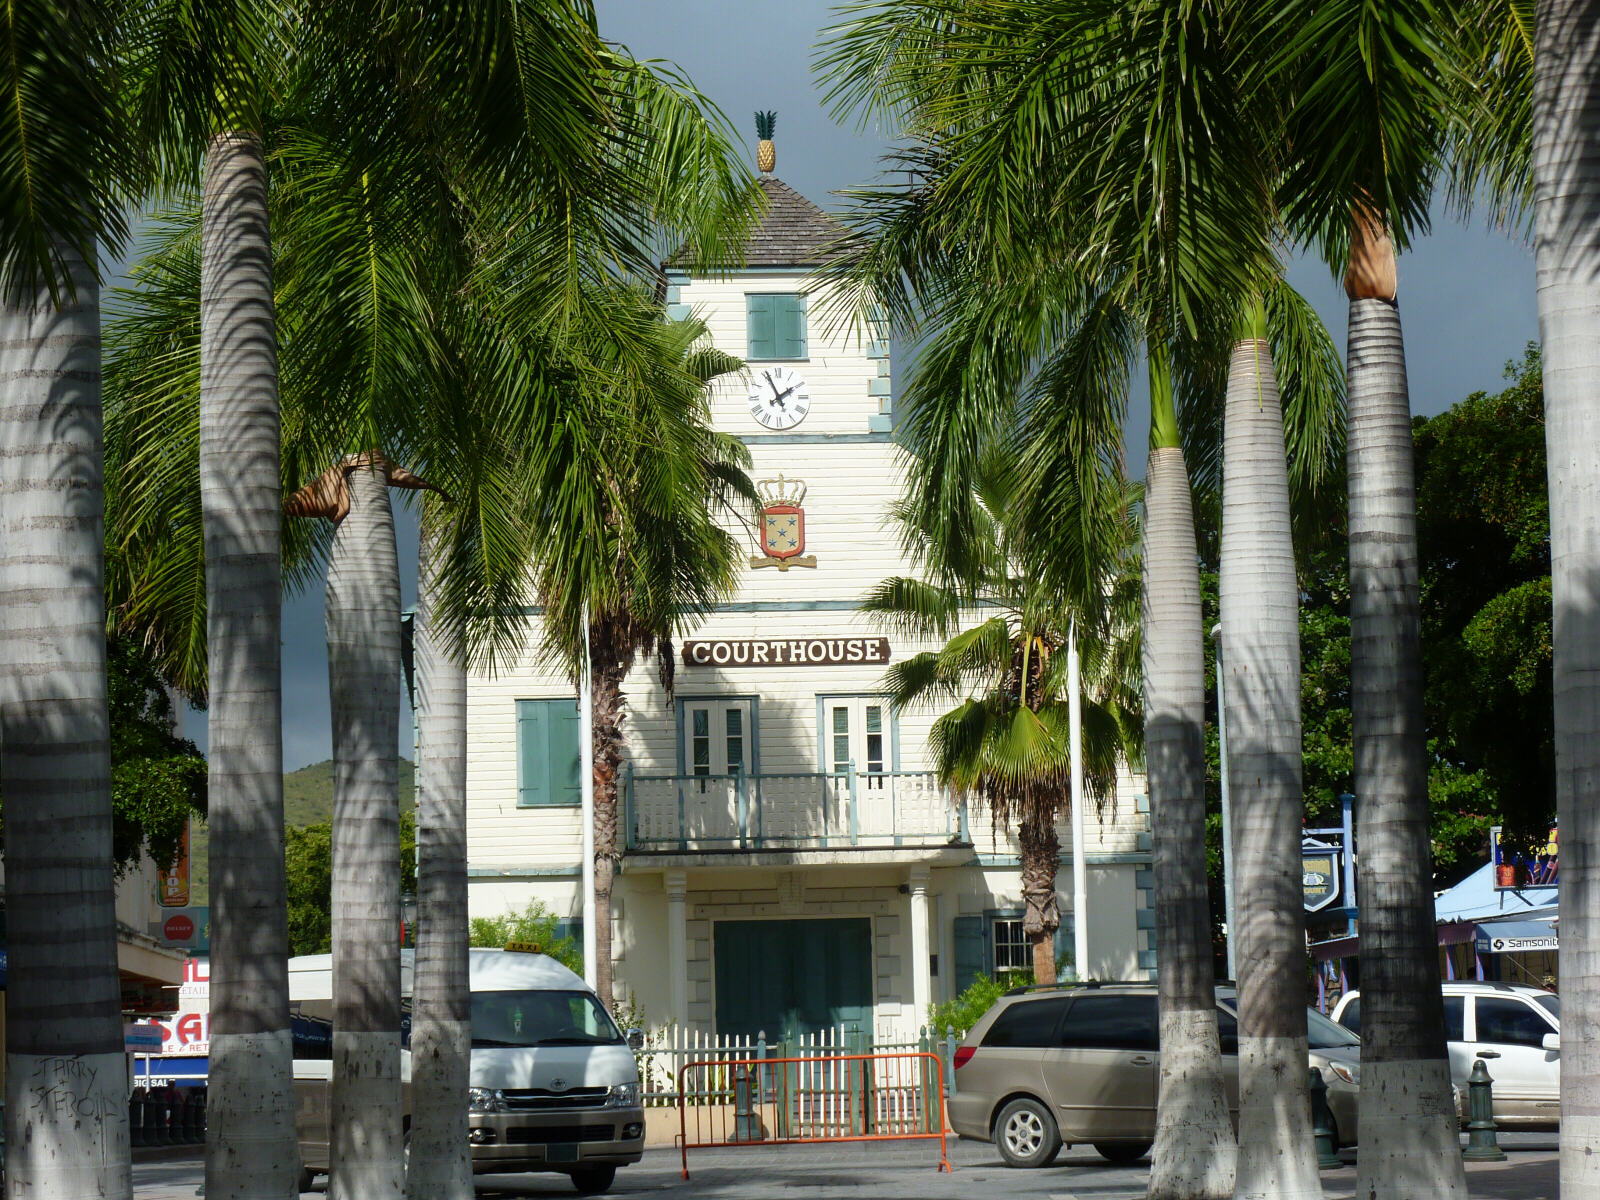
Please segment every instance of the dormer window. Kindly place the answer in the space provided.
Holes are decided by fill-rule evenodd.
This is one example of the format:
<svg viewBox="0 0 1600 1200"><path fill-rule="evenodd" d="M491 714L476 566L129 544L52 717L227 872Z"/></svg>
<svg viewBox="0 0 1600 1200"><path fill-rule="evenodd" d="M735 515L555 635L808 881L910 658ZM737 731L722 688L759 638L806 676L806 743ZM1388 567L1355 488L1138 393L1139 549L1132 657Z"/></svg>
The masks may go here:
<svg viewBox="0 0 1600 1200"><path fill-rule="evenodd" d="M796 293L747 293L747 361L763 361L804 360L808 357L805 295Z"/></svg>

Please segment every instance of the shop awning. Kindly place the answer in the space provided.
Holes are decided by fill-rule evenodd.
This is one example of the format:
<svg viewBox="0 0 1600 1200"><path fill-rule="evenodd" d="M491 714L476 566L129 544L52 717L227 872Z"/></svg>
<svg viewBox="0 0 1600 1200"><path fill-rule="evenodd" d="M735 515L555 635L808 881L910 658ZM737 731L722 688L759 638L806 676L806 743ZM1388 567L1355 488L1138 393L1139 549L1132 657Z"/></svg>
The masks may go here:
<svg viewBox="0 0 1600 1200"><path fill-rule="evenodd" d="M1511 953L1537 951L1554 951L1559 948L1558 935L1554 926L1549 920L1539 921L1498 921L1479 924L1476 935L1476 953Z"/></svg>

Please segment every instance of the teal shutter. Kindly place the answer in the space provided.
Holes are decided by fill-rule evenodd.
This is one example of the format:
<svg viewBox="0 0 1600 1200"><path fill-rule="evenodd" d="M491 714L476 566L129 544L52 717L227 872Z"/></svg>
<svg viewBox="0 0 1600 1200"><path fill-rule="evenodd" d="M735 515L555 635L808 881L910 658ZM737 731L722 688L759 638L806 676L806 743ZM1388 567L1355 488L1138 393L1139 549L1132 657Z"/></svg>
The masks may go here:
<svg viewBox="0 0 1600 1200"><path fill-rule="evenodd" d="M579 725L576 699L550 701L517 701L518 807L577 805L581 803Z"/></svg>
<svg viewBox="0 0 1600 1200"><path fill-rule="evenodd" d="M538 701L517 701L518 807L541 806L549 803L549 774L547 768L548 738L546 705Z"/></svg>
<svg viewBox="0 0 1600 1200"><path fill-rule="evenodd" d="M958 916L953 920L954 944L954 986L958 995L966 990L986 970L985 933L985 919L980 916Z"/></svg>
<svg viewBox="0 0 1600 1200"><path fill-rule="evenodd" d="M556 805L581 805L581 733L577 700L550 702L550 803Z"/></svg>
<svg viewBox="0 0 1600 1200"><path fill-rule="evenodd" d="M777 357L775 310L780 297L769 294L747 294L747 334L748 348L746 358L753 360L769 360Z"/></svg>
<svg viewBox="0 0 1600 1200"><path fill-rule="evenodd" d="M801 295L785 295L772 298L777 301L776 323L777 329L777 357L788 359L805 359L807 355L807 339L805 297Z"/></svg>

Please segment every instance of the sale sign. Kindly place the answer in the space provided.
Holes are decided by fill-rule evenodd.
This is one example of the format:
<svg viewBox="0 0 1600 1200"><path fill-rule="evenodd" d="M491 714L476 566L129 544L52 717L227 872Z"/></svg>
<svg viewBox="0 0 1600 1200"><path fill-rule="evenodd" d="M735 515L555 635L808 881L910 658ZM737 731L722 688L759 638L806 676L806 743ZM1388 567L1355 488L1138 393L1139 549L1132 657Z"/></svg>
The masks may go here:
<svg viewBox="0 0 1600 1200"><path fill-rule="evenodd" d="M158 1056L173 1057L206 1056L209 1052L209 964L207 959L192 957L185 962L184 981L178 990L178 1012L159 1021L162 1031L162 1044Z"/></svg>

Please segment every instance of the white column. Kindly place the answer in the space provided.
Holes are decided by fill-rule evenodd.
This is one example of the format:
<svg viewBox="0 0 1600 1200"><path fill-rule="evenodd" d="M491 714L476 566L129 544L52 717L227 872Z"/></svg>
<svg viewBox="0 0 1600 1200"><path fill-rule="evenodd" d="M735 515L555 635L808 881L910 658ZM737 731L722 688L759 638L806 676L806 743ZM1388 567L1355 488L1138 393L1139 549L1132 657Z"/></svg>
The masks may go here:
<svg viewBox="0 0 1600 1200"><path fill-rule="evenodd" d="M596 984L598 951L595 903L595 855L593 757L593 736L594 730L589 645L588 607L584 604L582 620L582 653L578 690L580 726L580 767L582 846L581 870L584 979L592 989Z"/></svg>
<svg viewBox="0 0 1600 1200"><path fill-rule="evenodd" d="M1069 697L1069 736L1073 905L1075 978L1081 980L1088 978L1088 929L1084 818L1084 786L1082 757L1080 660L1076 640L1075 620L1069 627L1067 682Z"/></svg>
<svg viewBox="0 0 1600 1200"><path fill-rule="evenodd" d="M928 1023L932 996L930 965L930 940L928 887L931 870L926 866L912 866L909 875L911 938L911 950L913 973L914 1030Z"/></svg>
<svg viewBox="0 0 1600 1200"><path fill-rule="evenodd" d="M680 1031L687 1027L688 987L687 959L686 872L682 870L669 870L665 873L664 882L668 905L667 917L670 996L669 1012L671 1020Z"/></svg>

